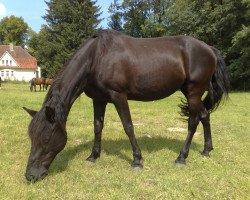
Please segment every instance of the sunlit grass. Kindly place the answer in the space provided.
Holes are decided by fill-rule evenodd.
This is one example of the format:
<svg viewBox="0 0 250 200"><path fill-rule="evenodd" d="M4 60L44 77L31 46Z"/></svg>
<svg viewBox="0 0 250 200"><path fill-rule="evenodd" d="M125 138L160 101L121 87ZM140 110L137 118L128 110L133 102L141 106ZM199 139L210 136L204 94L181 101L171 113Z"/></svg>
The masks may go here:
<svg viewBox="0 0 250 200"><path fill-rule="evenodd" d="M105 125L103 132L102 152L101 157L94 165L85 160L90 153L93 141L93 116L92 101L84 95L77 99L71 110L67 123L68 141L66 147L57 157L50 167L50 174L45 179L34 184L27 183L24 177L30 146L27 130L30 119L29 115L22 110L23 105L38 111L47 92L30 92L27 84L19 84L3 83L0 92L0 199L151 199L249 199L249 178L250 166L249 159L250 93L232 93L228 102L211 115L211 122L213 134L214 150L209 158L201 157L199 151L203 150L203 135L201 125L198 129L193 140L186 166L179 168L174 165L174 161L178 154L185 138L187 125L180 117L178 105L182 95L178 92L172 96L163 100L145 103L130 101L131 112L135 127L135 133L144 158L144 168L140 170L133 170L129 167L132 160L132 152L130 144L113 105L108 105L106 112Z"/></svg>

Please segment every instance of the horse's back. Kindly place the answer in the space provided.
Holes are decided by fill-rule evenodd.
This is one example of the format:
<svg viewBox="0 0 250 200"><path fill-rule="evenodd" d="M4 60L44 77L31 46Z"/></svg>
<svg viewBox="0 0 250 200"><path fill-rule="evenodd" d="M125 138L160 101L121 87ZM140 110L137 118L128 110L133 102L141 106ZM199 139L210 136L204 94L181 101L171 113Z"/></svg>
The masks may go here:
<svg viewBox="0 0 250 200"><path fill-rule="evenodd" d="M105 90L114 91L127 94L128 99L141 100L145 100L145 101L163 98L170 95L179 89L188 81L201 81L204 79L211 79L214 69L215 61L210 47L204 43L191 37L185 36L166 37L150 39L140 39L122 35L115 35L113 40L109 38L109 42L102 46L101 55L97 63L94 67L93 71L96 87L105 92ZM209 74L206 76L203 74Z"/></svg>
<svg viewBox="0 0 250 200"><path fill-rule="evenodd" d="M185 72L182 57L182 51L178 43L173 40L173 38L169 39L164 38L154 39L137 39L129 37L122 37L115 41L95 67L96 79L97 85L106 89L127 93L129 99L142 100L148 101L149 100L160 99L170 95L181 87L185 80Z"/></svg>

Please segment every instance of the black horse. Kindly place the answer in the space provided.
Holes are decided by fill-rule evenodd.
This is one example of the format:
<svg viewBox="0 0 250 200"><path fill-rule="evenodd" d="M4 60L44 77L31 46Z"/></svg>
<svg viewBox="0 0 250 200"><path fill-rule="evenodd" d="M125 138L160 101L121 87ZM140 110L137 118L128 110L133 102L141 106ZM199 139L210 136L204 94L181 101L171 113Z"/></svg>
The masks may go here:
<svg viewBox="0 0 250 200"><path fill-rule="evenodd" d="M127 100L150 101L165 98L180 89L185 96L188 102L182 106L182 113L188 116L188 134L180 153L175 162L181 164L185 164L185 160L188 156L189 149L192 138L200 120L204 129L204 149L201 154L207 157L213 148L212 143L209 113L216 108L224 97L228 95L229 85L226 66L218 50L196 39L186 36L167 37L147 39L139 39L127 36L116 31L104 30L87 40L65 65L50 88L40 111L35 111L24 108L33 118L29 126L29 134L31 141L31 149L26 172L26 179L35 181L48 175L48 168L55 157L64 147L67 141L66 122L71 106L80 94L84 92L93 99L94 115L94 142L92 152L87 160L93 162L101 155L101 135L103 127L104 116L107 103L113 103L120 117L125 131L129 138L133 152L133 158L132 167L142 167L141 160L141 151L136 140ZM207 91L206 97L202 101L202 96Z"/></svg>

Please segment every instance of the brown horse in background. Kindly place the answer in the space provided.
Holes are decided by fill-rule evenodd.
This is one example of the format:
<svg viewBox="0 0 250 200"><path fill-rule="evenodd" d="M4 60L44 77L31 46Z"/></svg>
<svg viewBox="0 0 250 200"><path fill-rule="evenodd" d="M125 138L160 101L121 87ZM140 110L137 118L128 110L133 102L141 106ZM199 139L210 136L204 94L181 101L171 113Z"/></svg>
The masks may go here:
<svg viewBox="0 0 250 200"><path fill-rule="evenodd" d="M44 91L45 82L45 78L43 77L39 78L34 78L29 82L31 83L30 87L30 91L32 92L34 87L36 93L36 85L39 85L40 86L40 90L41 92L41 87L42 85Z"/></svg>
<svg viewBox="0 0 250 200"><path fill-rule="evenodd" d="M51 86L54 80L52 79L47 79L46 77L45 82L45 88L47 91L49 85L50 86Z"/></svg>

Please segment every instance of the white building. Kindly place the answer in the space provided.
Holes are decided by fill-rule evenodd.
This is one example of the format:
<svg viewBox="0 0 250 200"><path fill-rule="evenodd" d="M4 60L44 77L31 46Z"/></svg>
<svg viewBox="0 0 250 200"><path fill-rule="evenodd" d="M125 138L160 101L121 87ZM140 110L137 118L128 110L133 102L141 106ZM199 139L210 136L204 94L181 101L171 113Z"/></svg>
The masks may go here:
<svg viewBox="0 0 250 200"><path fill-rule="evenodd" d="M11 80L26 81L30 81L32 78L37 77L41 77L41 74L40 67L37 66L37 63L36 58L32 57L26 50L19 46L14 46L11 44L9 45L0 45L0 75L2 80Z"/></svg>

